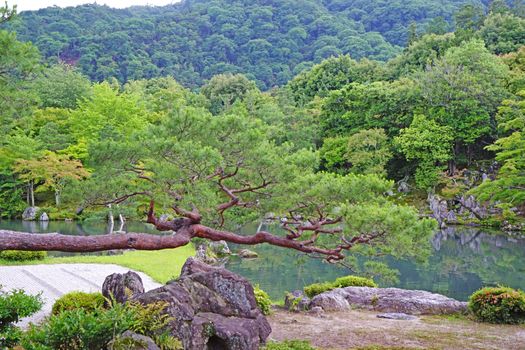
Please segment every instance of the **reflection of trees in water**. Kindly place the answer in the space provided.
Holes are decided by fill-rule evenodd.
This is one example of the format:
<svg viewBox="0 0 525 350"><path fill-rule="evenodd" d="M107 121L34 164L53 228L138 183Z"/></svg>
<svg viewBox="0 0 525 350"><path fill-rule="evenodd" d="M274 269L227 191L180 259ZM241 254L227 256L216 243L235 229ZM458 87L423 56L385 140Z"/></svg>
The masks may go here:
<svg viewBox="0 0 525 350"><path fill-rule="evenodd" d="M441 293L465 301L471 293L484 285L500 283L514 287L525 288L525 238L516 239L503 234L489 233L478 228L464 227L450 227L437 233L432 240L434 251L427 264L417 264L411 261L387 259L390 266L400 271L400 281L396 286L413 289L421 289ZM285 291L300 289L306 284L334 279L342 275L348 274L348 270L314 259L310 259L289 250L264 245L255 248L261 258L249 261L234 259L226 266L256 283L269 292L273 298L282 298ZM247 232L252 228L247 227Z"/></svg>
<svg viewBox="0 0 525 350"><path fill-rule="evenodd" d="M525 262L523 258L525 251L525 238L516 239L500 233L488 233L478 228L460 227L450 227L437 233L432 240L432 244L435 250L429 261L428 267L407 266L411 263L399 264L393 263L403 272L411 269L415 270L413 274L403 274L401 283L404 287L418 280L423 289L438 291L464 300L475 290L485 285L505 284L514 287L525 288Z"/></svg>

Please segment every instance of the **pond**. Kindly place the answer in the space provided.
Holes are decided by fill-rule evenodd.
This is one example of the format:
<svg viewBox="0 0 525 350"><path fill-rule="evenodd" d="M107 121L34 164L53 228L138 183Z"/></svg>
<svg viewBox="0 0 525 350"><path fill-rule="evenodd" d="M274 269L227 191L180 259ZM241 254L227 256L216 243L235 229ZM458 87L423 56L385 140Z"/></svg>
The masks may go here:
<svg viewBox="0 0 525 350"><path fill-rule="evenodd" d="M510 236L498 231L488 231L484 229L458 226L439 231L433 237L431 243L433 251L427 264L419 264L412 261L388 259L389 265L400 271L399 282L391 286L412 289L420 289L440 293L461 300L466 300L471 293L481 287L501 284L516 288L525 289L525 237ZM231 258L227 264L227 268L244 276L268 292L273 299L282 299L286 291L291 291L312 283L331 280L350 273L346 268L326 263L322 260L306 258L297 252L264 244L250 248L259 254L259 259L245 260ZM105 234L108 229L106 223L97 221L88 223L72 222L51 222L47 223L14 221L0 221L0 229L4 229L31 232L58 232L64 234L80 235ZM159 233L149 225L136 222L127 222L124 230L136 232ZM243 232L254 232L256 227L248 225Z"/></svg>

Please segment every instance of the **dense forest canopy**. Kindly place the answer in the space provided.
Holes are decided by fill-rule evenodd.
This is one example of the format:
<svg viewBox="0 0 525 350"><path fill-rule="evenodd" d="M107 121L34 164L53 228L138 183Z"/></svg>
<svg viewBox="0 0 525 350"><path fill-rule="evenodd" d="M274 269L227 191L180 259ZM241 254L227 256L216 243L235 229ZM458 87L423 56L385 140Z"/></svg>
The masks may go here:
<svg viewBox="0 0 525 350"><path fill-rule="evenodd" d="M0 234L0 244L15 249L57 249L67 245L71 251L125 248L156 249L181 246L196 237L256 245L265 242L356 264L356 255L417 257L428 253L428 237L434 226L432 221L419 218L428 208L420 203L436 194L456 201L467 194L492 204L498 222L511 222L524 215L525 162L524 98L525 84L525 22L522 2L509 5L497 0L489 4L468 4L446 17L453 25L437 17L406 28L408 46L402 48L354 19L342 3L289 2L220 6L220 2L187 2L163 8L144 7L116 10L94 5L66 9L52 8L23 14L17 19L6 9L0 34L0 119L3 137L0 141L0 217L20 217L28 206L55 219L97 219L120 214L130 218L146 219L159 229L183 232L163 241L150 235L86 238ZM287 234L281 237L264 231L245 237L233 233L241 225L265 216L278 217ZM368 38L375 53L360 54L338 47L346 38ZM352 249L353 255L345 257L344 251ZM165 61L148 61L163 56Z"/></svg>
<svg viewBox="0 0 525 350"><path fill-rule="evenodd" d="M219 73L243 73L263 90L283 85L299 72L328 57L347 53L354 59L366 58L385 61L398 55L414 34L429 33L442 34L452 30L456 22L453 15L466 3L485 13L489 7L488 1L457 0L435 1L412 0L408 1L312 0L249 1L237 0L185 0L180 3L162 7L134 7L126 9L117 9L96 5L85 5L72 8L53 7L24 13L9 27L17 32L20 40L33 42L49 62L61 61L75 65L92 80L101 81L114 77L122 83L131 80L170 75L186 87L199 87L206 80ZM494 18L489 26L499 30L499 18Z"/></svg>

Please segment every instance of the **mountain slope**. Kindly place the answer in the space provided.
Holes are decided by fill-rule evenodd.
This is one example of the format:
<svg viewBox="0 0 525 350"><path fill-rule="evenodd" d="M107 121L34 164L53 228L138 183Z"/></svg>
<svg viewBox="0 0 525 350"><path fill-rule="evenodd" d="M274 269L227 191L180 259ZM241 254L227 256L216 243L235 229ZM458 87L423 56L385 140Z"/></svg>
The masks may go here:
<svg viewBox="0 0 525 350"><path fill-rule="evenodd" d="M401 46L405 44L409 25L413 21L419 22L422 30L436 15L450 21L454 12L468 0L411 0L405 1L371 0L254 0L187 0L178 4L161 7L134 7L126 9L113 9L105 6L87 5L65 9L54 7L31 12L24 12L10 28L17 31L20 39L34 42L48 60L61 60L78 65L92 80L103 80L114 76L121 81L165 75L172 75L185 86L197 86L215 74L226 72L241 72L256 80L261 89L283 84L299 71L332 55L346 53L357 59L364 57L379 60L387 60L401 51Z"/></svg>

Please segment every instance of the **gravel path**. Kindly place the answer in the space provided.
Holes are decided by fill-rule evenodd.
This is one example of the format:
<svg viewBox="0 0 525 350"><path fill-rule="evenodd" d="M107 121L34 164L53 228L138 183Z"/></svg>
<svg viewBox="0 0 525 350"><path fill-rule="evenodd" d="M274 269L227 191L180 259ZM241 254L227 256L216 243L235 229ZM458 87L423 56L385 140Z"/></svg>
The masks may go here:
<svg viewBox="0 0 525 350"><path fill-rule="evenodd" d="M130 270L130 269L116 265L108 264L56 264L54 265L1 266L0 267L0 284L4 290L19 289L23 289L29 294L35 294L42 293L44 305L41 311L31 317L22 320L19 324L22 328L30 322L36 323L49 314L53 305L54 301L64 294L73 291L95 292L100 291L104 280L107 276L113 273L124 273ZM146 291L161 286L160 284L155 282L148 276L141 272L137 272L142 279Z"/></svg>

